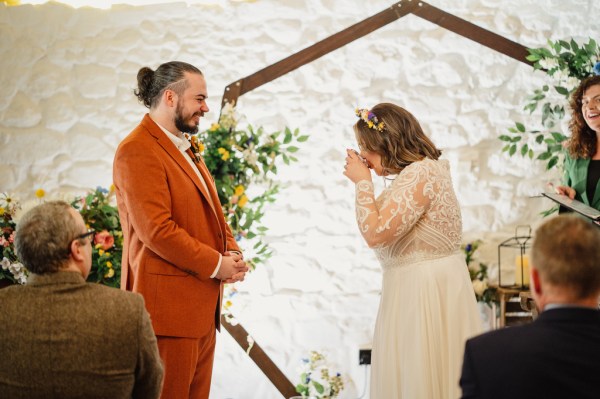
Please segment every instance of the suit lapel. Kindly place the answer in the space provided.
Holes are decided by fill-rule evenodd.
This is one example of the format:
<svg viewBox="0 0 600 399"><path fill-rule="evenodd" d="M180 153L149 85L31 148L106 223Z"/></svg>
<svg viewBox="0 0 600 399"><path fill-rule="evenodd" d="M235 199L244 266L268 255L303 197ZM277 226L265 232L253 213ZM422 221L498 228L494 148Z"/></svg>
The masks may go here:
<svg viewBox="0 0 600 399"><path fill-rule="evenodd" d="M220 224L221 225L220 219L215 208L219 203L217 195L216 203L214 198L216 195L216 190L207 190L200 181L197 175L192 169L190 165L179 150L173 143L148 115L146 114L142 122L142 124L152 136L156 138L157 142L183 170L193 182L197 188L206 199ZM199 168L200 172L206 183L207 187L211 184L214 185L206 167L204 167L205 171L204 174L201 168ZM214 193L210 193L209 191L215 191Z"/></svg>

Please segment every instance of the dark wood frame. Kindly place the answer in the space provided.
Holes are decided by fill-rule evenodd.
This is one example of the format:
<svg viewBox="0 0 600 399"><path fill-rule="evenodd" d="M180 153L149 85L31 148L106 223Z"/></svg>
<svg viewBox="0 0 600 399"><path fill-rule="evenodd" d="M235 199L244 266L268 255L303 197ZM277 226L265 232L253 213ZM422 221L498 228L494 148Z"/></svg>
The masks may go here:
<svg viewBox="0 0 600 399"><path fill-rule="evenodd" d="M280 77L384 26L409 14L417 16L523 63L533 65L526 58L528 51L524 46L430 5L422 1L404 0L396 3L384 10L362 21L324 39L296 53L250 75L235 81L225 87L223 96L222 107L229 102L236 104L240 96ZM265 374L285 398L297 395L295 387L259 346L255 342L248 355ZM239 324L234 326L221 317L222 324L245 352L248 348L247 331Z"/></svg>

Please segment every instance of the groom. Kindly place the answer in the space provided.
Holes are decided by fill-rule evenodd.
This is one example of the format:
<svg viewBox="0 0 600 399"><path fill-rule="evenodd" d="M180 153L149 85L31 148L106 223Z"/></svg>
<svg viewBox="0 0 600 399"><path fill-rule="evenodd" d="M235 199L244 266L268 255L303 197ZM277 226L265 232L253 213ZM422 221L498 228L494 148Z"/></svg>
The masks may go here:
<svg viewBox="0 0 600 399"><path fill-rule="evenodd" d="M206 399L209 395L216 335L215 329L220 329L220 312L223 284L243 280L248 268L224 218L213 179L200 155L194 152L183 133L196 134L201 117L208 111L206 82L200 70L190 64L173 61L161 65L155 70L145 67L138 71L136 96L149 110L140 123L120 144L115 155L113 175L124 238L121 288L143 294L157 337L159 351L165 367L165 377L162 398L191 398Z"/></svg>

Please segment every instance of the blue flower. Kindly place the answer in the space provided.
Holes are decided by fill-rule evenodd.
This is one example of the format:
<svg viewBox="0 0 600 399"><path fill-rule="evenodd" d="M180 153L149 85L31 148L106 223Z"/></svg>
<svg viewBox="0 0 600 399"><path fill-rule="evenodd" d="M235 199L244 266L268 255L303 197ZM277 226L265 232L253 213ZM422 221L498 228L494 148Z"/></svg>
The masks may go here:
<svg viewBox="0 0 600 399"><path fill-rule="evenodd" d="M100 186L97 186L96 189L96 191L106 194L110 191L109 190Z"/></svg>
<svg viewBox="0 0 600 399"><path fill-rule="evenodd" d="M471 245L470 243L466 245L465 250L467 252L471 252L472 248L472 243Z"/></svg>
<svg viewBox="0 0 600 399"><path fill-rule="evenodd" d="M600 61L596 63L593 68L593 71L595 75L600 75Z"/></svg>

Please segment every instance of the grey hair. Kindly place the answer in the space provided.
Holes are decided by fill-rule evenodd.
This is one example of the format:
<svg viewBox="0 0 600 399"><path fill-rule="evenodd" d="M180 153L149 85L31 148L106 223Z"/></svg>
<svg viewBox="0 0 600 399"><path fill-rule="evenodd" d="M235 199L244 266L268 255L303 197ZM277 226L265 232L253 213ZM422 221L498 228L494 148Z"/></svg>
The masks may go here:
<svg viewBox="0 0 600 399"><path fill-rule="evenodd" d="M37 206L25 213L17 225L15 239L16 252L21 261L30 272L37 274L41 274L57 272L60 268L66 264L69 257L69 247L74 238L81 233L76 220L69 210L71 206L63 201L50 201Z"/></svg>

